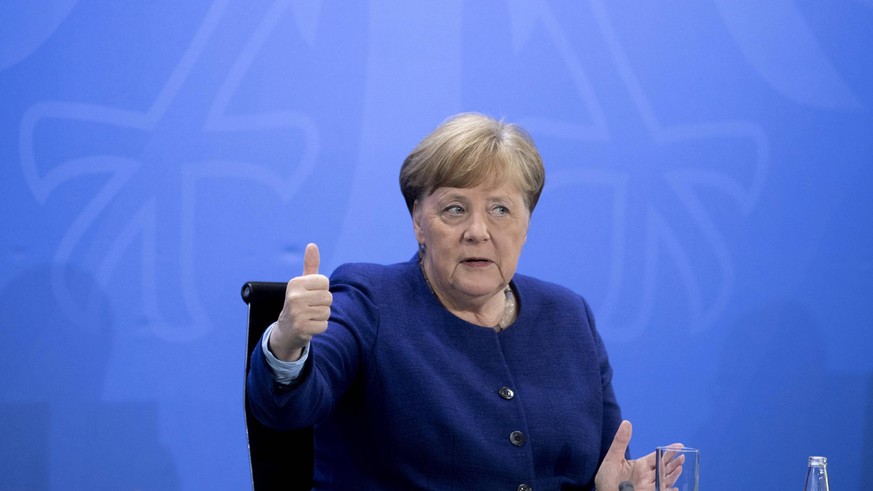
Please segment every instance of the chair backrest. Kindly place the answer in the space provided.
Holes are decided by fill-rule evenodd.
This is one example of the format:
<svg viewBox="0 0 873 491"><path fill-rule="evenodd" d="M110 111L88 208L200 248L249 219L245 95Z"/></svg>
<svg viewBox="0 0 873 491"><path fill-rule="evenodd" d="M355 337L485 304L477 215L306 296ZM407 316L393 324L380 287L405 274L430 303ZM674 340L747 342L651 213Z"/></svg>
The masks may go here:
<svg viewBox="0 0 873 491"><path fill-rule="evenodd" d="M249 449L254 490L259 491L276 489L289 490L310 490L312 486L312 478L314 460L313 433L311 428L292 431L278 431L267 428L257 421L251 412L248 396L245 396L245 411ZM284 303L286 284L277 282L246 282L242 288L242 298L248 305L247 349L245 379L247 384L247 376L250 366L250 355L268 326L277 319Z"/></svg>

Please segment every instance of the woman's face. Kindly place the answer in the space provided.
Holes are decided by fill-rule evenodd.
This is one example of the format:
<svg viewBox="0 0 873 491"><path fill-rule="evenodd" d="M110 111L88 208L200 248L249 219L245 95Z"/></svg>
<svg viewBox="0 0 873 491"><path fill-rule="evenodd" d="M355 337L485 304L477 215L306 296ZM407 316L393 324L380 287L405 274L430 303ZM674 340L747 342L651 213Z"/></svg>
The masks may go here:
<svg viewBox="0 0 873 491"><path fill-rule="evenodd" d="M442 187L415 203L413 213L414 228L417 240L427 248L422 261L430 284L447 307L465 309L480 306L505 289L514 275L527 232L530 214L519 187L510 180L495 181L487 180L482 184L469 188L456 188Z"/></svg>

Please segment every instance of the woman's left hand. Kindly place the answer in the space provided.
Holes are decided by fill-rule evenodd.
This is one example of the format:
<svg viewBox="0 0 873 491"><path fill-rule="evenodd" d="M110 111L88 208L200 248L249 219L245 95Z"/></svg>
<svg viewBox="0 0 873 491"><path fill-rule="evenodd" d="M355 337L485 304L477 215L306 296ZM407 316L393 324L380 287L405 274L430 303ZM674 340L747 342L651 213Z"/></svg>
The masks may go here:
<svg viewBox="0 0 873 491"><path fill-rule="evenodd" d="M626 460L625 456L632 432L632 425L626 420L621 423L612 443L595 477L595 488L599 491L618 491L620 482L629 481L633 483L635 491L655 491L655 471L656 461L654 452L635 460ZM682 470L681 463L677 459L668 464L667 479L669 483L675 482ZM678 447L682 444L673 444ZM667 487L663 489L671 489Z"/></svg>

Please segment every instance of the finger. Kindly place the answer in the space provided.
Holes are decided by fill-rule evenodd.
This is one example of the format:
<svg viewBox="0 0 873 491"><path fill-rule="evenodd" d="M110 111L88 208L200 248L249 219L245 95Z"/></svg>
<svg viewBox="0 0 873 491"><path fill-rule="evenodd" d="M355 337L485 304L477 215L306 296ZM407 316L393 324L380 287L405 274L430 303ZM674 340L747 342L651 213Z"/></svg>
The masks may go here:
<svg viewBox="0 0 873 491"><path fill-rule="evenodd" d="M673 472L676 468L681 466L685 461L685 456L686 455L682 454L672 459L666 464L665 469L668 474Z"/></svg>
<svg viewBox="0 0 873 491"><path fill-rule="evenodd" d="M292 301L299 305L314 305L324 303L324 298L330 288L330 279L326 276L319 274L312 274L291 279L285 289L285 297L288 301Z"/></svg>
<svg viewBox="0 0 873 491"><path fill-rule="evenodd" d="M669 462L673 460L674 457L678 452L672 450L668 450L664 455L665 462ZM678 450L683 448L685 446L681 443L674 443L669 445L668 444L668 448Z"/></svg>
<svg viewBox="0 0 873 491"><path fill-rule="evenodd" d="M320 291L327 291L330 286L329 278L320 274L311 274L309 275L302 276L292 279L289 283L292 288L297 290Z"/></svg>
<svg viewBox="0 0 873 491"><path fill-rule="evenodd" d="M308 300L308 305L311 307L317 307L322 308L329 311L329 308L332 304L332 293L325 289L310 293Z"/></svg>
<svg viewBox="0 0 873 491"><path fill-rule="evenodd" d="M671 483L675 483L679 478L681 475L683 471L683 466L680 465L670 472L667 477L666 480Z"/></svg>
<svg viewBox="0 0 873 491"><path fill-rule="evenodd" d="M656 467L656 452L651 452L645 456L638 459L637 460L641 462L645 467L645 468L653 471Z"/></svg>
<svg viewBox="0 0 873 491"><path fill-rule="evenodd" d="M319 251L317 245L313 243L309 243L305 248L304 257L304 267L303 274L306 275L317 274L320 261Z"/></svg>
<svg viewBox="0 0 873 491"><path fill-rule="evenodd" d="M677 481L681 475L683 470L682 464L685 462L685 454L679 454L679 455L665 460L662 472L664 484L671 489L676 489L672 487Z"/></svg>
<svg viewBox="0 0 873 491"><path fill-rule="evenodd" d="M632 433L632 426L630 422L626 420L621 422L611 445L604 459L605 460L623 460L625 456Z"/></svg>

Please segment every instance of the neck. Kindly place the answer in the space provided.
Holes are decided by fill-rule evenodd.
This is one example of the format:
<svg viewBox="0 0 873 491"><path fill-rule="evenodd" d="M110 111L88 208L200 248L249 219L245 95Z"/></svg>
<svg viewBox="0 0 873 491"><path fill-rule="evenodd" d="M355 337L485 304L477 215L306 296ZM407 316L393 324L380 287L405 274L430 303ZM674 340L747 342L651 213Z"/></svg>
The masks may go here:
<svg viewBox="0 0 873 491"><path fill-rule="evenodd" d="M428 277L424 264L420 260L419 265L425 280L431 292L444 307L454 315L466 321L480 326L492 328L499 331L504 329L514 322L517 310L515 296L508 284L501 291L486 299L477 298L466 301L443 294L434 288Z"/></svg>

